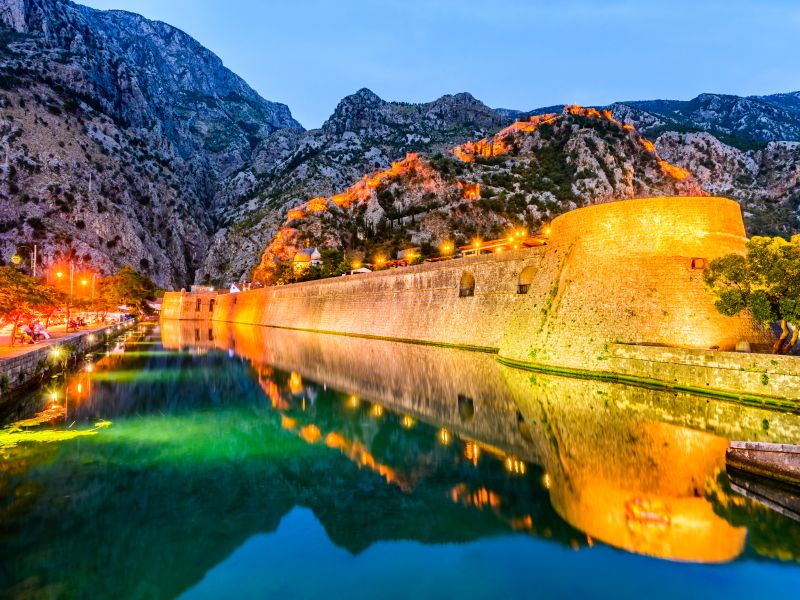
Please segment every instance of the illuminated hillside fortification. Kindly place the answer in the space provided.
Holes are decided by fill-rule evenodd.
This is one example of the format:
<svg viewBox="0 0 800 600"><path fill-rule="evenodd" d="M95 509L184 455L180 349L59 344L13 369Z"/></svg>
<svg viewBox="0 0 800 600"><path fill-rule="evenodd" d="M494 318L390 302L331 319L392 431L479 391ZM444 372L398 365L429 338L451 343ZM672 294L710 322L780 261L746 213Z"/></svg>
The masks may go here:
<svg viewBox="0 0 800 600"><path fill-rule="evenodd" d="M556 218L552 224L547 246L420 265L413 267L268 288L235 294L166 294L162 311L162 319L203 319L478 348L498 352L500 360L523 366L645 379L707 391L789 398L800 398L800 371L794 358L731 353L738 341L748 341L754 349L767 348L771 337L744 315L730 318L718 314L701 278L706 263L719 256L745 250L745 232L738 204L728 199L708 197L667 197L622 201L579 209Z"/></svg>

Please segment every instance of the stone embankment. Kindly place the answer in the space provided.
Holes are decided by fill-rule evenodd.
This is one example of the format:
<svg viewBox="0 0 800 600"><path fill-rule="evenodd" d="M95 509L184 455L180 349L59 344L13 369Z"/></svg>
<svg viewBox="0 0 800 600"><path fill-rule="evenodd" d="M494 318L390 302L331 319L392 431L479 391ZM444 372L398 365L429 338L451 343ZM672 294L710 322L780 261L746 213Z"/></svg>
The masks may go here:
<svg viewBox="0 0 800 600"><path fill-rule="evenodd" d="M738 342L747 342L756 352L769 349L771 334L754 324L748 316L726 317L717 312L703 282L703 270L710 260L729 253L744 252L746 239L740 208L734 200L706 197L673 197L622 201L579 209L553 220L547 246L494 255L485 255L406 268L229 294L170 292L164 298L162 319L202 319L479 349L498 353L500 361L517 367L626 381L761 402L766 398L787 400L791 407L800 396L800 365L795 357L769 357L733 352Z"/></svg>
<svg viewBox="0 0 800 600"><path fill-rule="evenodd" d="M108 339L127 325L110 325L105 327L81 332L59 339L52 343L25 347L23 351L16 353L12 356L0 358L0 405L18 393L43 383L49 376L75 365L77 360L88 352L104 345Z"/></svg>

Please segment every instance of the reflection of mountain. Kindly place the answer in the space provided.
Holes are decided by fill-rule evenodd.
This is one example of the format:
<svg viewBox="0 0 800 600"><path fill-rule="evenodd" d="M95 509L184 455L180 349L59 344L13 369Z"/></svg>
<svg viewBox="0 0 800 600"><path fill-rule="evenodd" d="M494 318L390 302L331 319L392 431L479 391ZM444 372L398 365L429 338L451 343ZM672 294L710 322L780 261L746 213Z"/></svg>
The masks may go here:
<svg viewBox="0 0 800 600"><path fill-rule="evenodd" d="M165 345L176 349L188 335L192 355L145 344L128 344L128 354L108 356L69 383L70 419L108 418L113 424L95 436L56 445L28 445L13 450L0 464L0 584L17 596L172 597L200 580L204 573L258 533L271 532L294 506L309 507L334 544L356 554L379 541L412 540L426 544L463 542L520 531L578 549L598 540L637 552L693 560L729 560L741 554L746 531L757 531L757 554L792 559L797 555L780 533L792 525L773 513L765 526L762 513L718 483L726 436L789 442L799 438L797 418L739 406L602 383L537 376L499 366L491 356L438 348L256 328L231 327L216 323L205 342L237 353L211 352L195 340L194 324L163 330Z"/></svg>
<svg viewBox="0 0 800 600"><path fill-rule="evenodd" d="M743 551L746 529L732 526L715 514L704 490L724 467L724 452L729 438L790 442L800 440L800 421L795 416L660 391L526 373L498 365L491 356L456 350L214 322L210 346L234 350L257 365L271 364L349 393L373 399L389 409L415 417L497 450L505 459L522 459L545 468L554 507L569 523L601 541L635 552L677 559L715 562L733 559ZM165 322L164 337L167 346L179 347L195 337L196 323Z"/></svg>
<svg viewBox="0 0 800 600"><path fill-rule="evenodd" d="M10 587L12 595L88 597L171 597L186 589L255 533L272 531L292 506L309 506L335 544L357 553L379 540L414 540L425 543L464 542L515 530L517 516L529 516L541 530L565 544L578 545L579 534L556 516L538 480L508 477L500 461L485 462L478 469L463 457L462 444L443 445L436 443L436 429L419 424L409 431L391 413L377 421L348 409L340 393L321 389L314 401L314 415L321 428L339 431L397 470L415 475L413 493L352 461L336 447L308 444L281 429L281 417L265 399L250 369L239 358L213 353L195 355L190 366L185 356L129 345L131 356L111 356L96 363L91 378L81 375L70 383L73 417L102 415L114 422L103 434L77 444L27 446L3 461L0 484L3 495L0 529L0 588ZM271 379L289 410L303 415L301 396L292 394L290 374L274 369ZM513 500L498 508L479 503L488 487ZM77 382L83 392L91 381L91 397L79 397Z"/></svg>

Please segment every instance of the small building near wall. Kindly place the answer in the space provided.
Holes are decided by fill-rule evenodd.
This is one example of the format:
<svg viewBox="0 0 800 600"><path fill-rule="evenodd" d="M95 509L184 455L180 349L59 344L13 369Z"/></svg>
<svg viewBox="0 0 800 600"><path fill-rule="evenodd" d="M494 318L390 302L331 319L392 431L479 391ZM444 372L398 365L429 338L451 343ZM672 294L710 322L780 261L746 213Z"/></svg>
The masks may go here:
<svg viewBox="0 0 800 600"><path fill-rule="evenodd" d="M296 253L293 259L293 269L294 273L299 274L304 272L310 268L322 265L323 261L320 253L317 248L308 248L300 250Z"/></svg>

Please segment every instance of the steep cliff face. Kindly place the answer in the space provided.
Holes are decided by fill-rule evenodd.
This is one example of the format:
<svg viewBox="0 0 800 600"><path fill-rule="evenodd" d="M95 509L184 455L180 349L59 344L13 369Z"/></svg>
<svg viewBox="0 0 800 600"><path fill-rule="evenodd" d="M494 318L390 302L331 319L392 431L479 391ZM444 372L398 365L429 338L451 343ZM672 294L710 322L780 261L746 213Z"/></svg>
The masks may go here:
<svg viewBox="0 0 800 600"><path fill-rule="evenodd" d="M264 100L197 42L176 28L121 11L98 11L59 0L0 0L0 148L4 154L0 169L0 253L5 259L20 242L39 243L45 262L71 255L108 271L127 261L146 271L164 286L191 282L206 250L214 225L209 211L220 180L249 163L253 149L279 129L303 130L285 106Z"/></svg>

